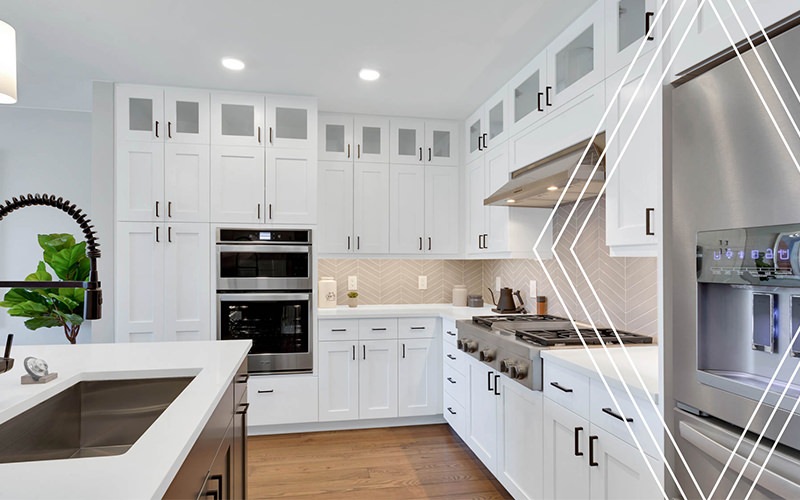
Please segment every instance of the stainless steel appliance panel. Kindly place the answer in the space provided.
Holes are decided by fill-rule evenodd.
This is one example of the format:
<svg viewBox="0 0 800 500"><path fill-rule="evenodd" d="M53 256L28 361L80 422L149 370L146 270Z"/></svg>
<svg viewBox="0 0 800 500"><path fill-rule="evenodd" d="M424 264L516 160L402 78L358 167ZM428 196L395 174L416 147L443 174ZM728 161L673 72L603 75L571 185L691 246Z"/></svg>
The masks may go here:
<svg viewBox="0 0 800 500"><path fill-rule="evenodd" d="M306 245L223 244L222 244L217 244L217 289L222 290L261 290L265 289L282 290L307 290L313 287L311 276L312 260L310 247Z"/></svg>

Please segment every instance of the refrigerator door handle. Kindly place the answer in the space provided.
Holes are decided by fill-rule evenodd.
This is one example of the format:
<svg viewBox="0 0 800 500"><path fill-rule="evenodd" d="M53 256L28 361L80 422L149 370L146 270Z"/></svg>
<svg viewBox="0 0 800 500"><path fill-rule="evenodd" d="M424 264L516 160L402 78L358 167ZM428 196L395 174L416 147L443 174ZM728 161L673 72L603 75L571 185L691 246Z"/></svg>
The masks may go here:
<svg viewBox="0 0 800 500"><path fill-rule="evenodd" d="M758 486L763 488L783 498L800 498L800 475L789 472L800 470L800 464L795 460L776 450L758 481ZM705 432L682 420L679 425L679 435L710 457L724 465L732 454L737 441L738 437L722 429L709 429ZM753 444L752 440L745 439L731 460L730 469L738 474L742 471ZM742 475L750 481L754 480L770 448L766 446L759 445L753 459ZM713 436L708 431L717 435ZM775 470L780 466L780 471Z"/></svg>

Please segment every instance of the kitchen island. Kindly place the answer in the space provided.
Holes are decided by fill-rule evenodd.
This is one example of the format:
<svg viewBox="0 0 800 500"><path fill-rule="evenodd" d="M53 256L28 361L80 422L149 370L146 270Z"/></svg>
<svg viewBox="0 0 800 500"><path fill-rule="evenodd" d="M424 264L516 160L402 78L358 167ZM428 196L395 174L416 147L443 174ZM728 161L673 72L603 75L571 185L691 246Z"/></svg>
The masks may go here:
<svg viewBox="0 0 800 500"><path fill-rule="evenodd" d="M250 348L250 341L205 341L201 342L173 342L138 344L109 344L20 346L13 348L12 357L16 360L13 370L0 375L0 425L82 381L140 379L175 377L193 377L191 381L125 453L111 456L32 461L0 464L0 477L4 478L0 498L119 499L161 498L167 491L199 437L230 388ZM23 361L28 355L47 360L50 371L59 373L57 379L44 384L22 385L19 378L25 374Z"/></svg>

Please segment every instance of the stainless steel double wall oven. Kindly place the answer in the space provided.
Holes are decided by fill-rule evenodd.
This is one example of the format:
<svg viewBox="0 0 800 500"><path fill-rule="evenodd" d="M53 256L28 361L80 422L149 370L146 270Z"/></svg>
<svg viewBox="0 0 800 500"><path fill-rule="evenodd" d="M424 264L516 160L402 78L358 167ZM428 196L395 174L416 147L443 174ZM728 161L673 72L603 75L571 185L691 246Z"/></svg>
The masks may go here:
<svg viewBox="0 0 800 500"><path fill-rule="evenodd" d="M222 229L217 230L216 254L218 339L250 339L253 343L248 359L248 371L252 373L288 373L311 372L313 368L312 340L314 319L313 303L312 254L311 230Z"/></svg>

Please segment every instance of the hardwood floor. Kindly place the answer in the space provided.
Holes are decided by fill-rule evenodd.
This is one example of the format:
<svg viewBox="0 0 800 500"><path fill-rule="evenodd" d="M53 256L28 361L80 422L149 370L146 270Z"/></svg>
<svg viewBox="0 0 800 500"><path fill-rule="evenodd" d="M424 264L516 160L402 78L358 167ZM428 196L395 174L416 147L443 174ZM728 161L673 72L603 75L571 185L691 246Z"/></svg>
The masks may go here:
<svg viewBox="0 0 800 500"><path fill-rule="evenodd" d="M252 499L280 498L307 499L399 499L405 500L429 498L446 499L507 499L512 498L447 425L421 426L248 437L248 497Z"/></svg>

